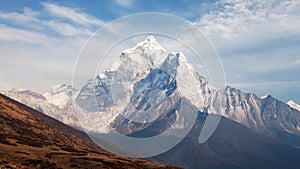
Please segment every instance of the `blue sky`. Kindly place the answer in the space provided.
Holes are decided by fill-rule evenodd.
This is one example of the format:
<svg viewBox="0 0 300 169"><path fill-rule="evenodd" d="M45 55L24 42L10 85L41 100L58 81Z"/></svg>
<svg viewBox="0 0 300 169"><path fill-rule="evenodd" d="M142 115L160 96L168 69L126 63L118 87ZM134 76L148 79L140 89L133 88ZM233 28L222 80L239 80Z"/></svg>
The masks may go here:
<svg viewBox="0 0 300 169"><path fill-rule="evenodd" d="M270 94L284 101L291 99L300 104L300 2L295 0L286 1L272 0L261 1L257 0L249 1L236 0L196 1L187 1L168 0L162 1L130 0L100 1L96 0L88 1L44 1L14 0L8 1L0 0L0 7L0 90L5 90L17 86L43 92L53 84L71 83L72 73L76 59L82 47L91 35L104 24L123 16L140 12L160 12L169 13L183 18L195 25L209 38L216 48L223 63L227 84L243 90L243 91L256 93L260 96Z"/></svg>

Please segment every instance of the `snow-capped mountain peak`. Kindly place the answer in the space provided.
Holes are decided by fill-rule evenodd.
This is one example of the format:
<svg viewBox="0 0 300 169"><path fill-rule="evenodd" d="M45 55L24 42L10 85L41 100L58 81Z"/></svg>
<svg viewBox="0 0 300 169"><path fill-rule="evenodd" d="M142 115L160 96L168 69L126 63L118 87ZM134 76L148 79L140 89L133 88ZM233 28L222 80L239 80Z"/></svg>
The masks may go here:
<svg viewBox="0 0 300 169"><path fill-rule="evenodd" d="M46 101L46 98L42 95L36 92L32 91L31 90L17 87L13 87L11 90L5 91L1 91L1 93L19 101L23 103L27 101L32 101L32 98L42 101Z"/></svg>
<svg viewBox="0 0 300 169"><path fill-rule="evenodd" d="M291 100L290 99L287 103L290 107L295 109L299 111L300 111L300 105Z"/></svg>
<svg viewBox="0 0 300 169"><path fill-rule="evenodd" d="M129 117L137 115L133 121L142 122L143 118L151 121L162 114L153 114L149 116L150 109L155 113L162 113L166 110L177 106L180 98L184 98L200 111L221 115L240 123L259 133L274 135L277 131L292 134L300 135L300 106L291 100L286 104L276 99L270 95L259 97L252 93L245 93L239 90L229 86L222 89L216 89L211 86L204 77L200 76L184 55L183 53L167 52L159 45L153 36L149 36L143 41L139 43L134 47L126 50L118 57L110 68L89 81L82 88L75 101L76 106L84 110L82 115L80 111L75 113L72 103L72 86L64 85L53 86L42 95L25 89L15 88L10 91L4 92L4 94L63 122L75 126L80 126L77 117L84 122L82 125L87 130L107 133L111 130L110 125L116 118L121 113L126 109ZM184 118L181 123L184 128Z"/></svg>
<svg viewBox="0 0 300 169"><path fill-rule="evenodd" d="M264 95L259 98L264 99L265 99L270 96L268 95Z"/></svg>
<svg viewBox="0 0 300 169"><path fill-rule="evenodd" d="M16 86L12 88L11 91L15 92L19 92L29 90L21 87Z"/></svg>
<svg viewBox="0 0 300 169"><path fill-rule="evenodd" d="M204 110L209 101L210 88L206 81L197 72L192 65L188 61L182 52L167 52L160 46L153 36L149 36L143 41L139 43L133 48L127 49L122 52L119 58L115 60L110 68L88 82L81 90L75 102L80 110L78 112L92 112L90 113L84 113L80 119L85 119L88 123L82 122L87 125L87 130L92 130L105 133L110 131L109 124L114 121L118 114L126 110L126 117L132 117L133 121L141 122L145 119L149 120L153 117L157 117L164 113L163 108L166 104L171 107L177 104L177 100L181 97L190 101L192 105L196 106L200 110ZM163 104L168 99L171 103ZM155 114L149 115L149 110Z"/></svg>
<svg viewBox="0 0 300 169"><path fill-rule="evenodd" d="M138 43L135 47L124 50L121 54L119 58L113 63L109 69L109 71L113 71L117 69L118 67L126 62L133 65L134 66L139 65L144 67L151 68L155 67L161 64L166 58L168 54L165 49L161 46L159 44L153 36L149 36L143 41Z"/></svg>
<svg viewBox="0 0 300 169"><path fill-rule="evenodd" d="M64 91L68 89L72 89L72 86L64 84L59 84L61 85L52 85L47 91L54 93L56 93Z"/></svg>
<svg viewBox="0 0 300 169"><path fill-rule="evenodd" d="M73 108L72 99L72 92L73 88L69 85L64 84L60 85L53 86L43 94L43 95L37 92L25 89L14 88L8 91L2 91L1 93L30 107L38 111L56 119L66 124L73 126L80 127L78 120ZM75 93L77 91L74 89Z"/></svg>
<svg viewBox="0 0 300 169"><path fill-rule="evenodd" d="M154 50L166 52L166 50L162 47L160 45L153 36L149 36L143 41L138 43L135 47L127 49L122 52L124 54L130 54L136 52L136 50Z"/></svg>
<svg viewBox="0 0 300 169"><path fill-rule="evenodd" d="M68 103L69 105L71 101L72 103L72 93L77 91L73 89L71 85L61 84L63 85L57 85L53 86L44 93L43 94L44 97L46 98L48 102L57 106L61 108L67 107L66 106Z"/></svg>

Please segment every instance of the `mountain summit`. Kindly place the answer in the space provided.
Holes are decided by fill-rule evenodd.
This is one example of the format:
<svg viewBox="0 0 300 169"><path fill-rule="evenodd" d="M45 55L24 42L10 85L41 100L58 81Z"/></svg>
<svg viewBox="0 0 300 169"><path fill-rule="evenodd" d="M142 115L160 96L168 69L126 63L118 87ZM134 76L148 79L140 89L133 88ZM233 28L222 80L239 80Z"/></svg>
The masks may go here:
<svg viewBox="0 0 300 169"><path fill-rule="evenodd" d="M87 118L82 121L89 121L88 117L93 123L87 124L87 127L92 130L96 129L100 132L106 133L110 131L109 127L118 115L124 111L136 97L140 99L146 96L145 100L138 100L146 103L146 99L156 98L164 92L161 88L156 88L149 85L156 80L164 84L164 80L169 78L162 73L162 71L175 80L174 83L165 83L165 88L172 88L171 85L175 86L178 95L189 100L193 106L197 107L201 111L208 111L209 113L223 116L243 124L256 132L273 136L277 135L279 131L291 134L300 135L300 112L292 108L270 96L264 98L260 98L252 93L245 93L228 85L225 89L216 89L208 83L206 79L199 74L188 61L183 53L169 53L161 47L153 36L149 36L143 41L139 43L134 47L123 51L120 56L115 61L112 66L82 88L75 102L84 110L98 114L96 119L89 113L90 117L83 116L80 118ZM130 115L130 117L141 122L138 118L140 113L134 115ZM146 89L152 90L149 96L145 95ZM161 114L163 113L152 106L151 109L155 110ZM140 107L136 102L134 105ZM158 114L153 116L157 118ZM172 97L172 94L167 97Z"/></svg>
<svg viewBox="0 0 300 169"><path fill-rule="evenodd" d="M154 37L155 36L149 36L143 41L138 43L135 47L128 49L124 50L123 52L124 54L128 54L136 52L138 49L143 50L144 50L146 54L148 52L150 54L151 54L150 51L154 51L156 54L158 50L159 51L166 52L166 50L162 47L161 46L156 40Z"/></svg>
<svg viewBox="0 0 300 169"><path fill-rule="evenodd" d="M259 133L266 134L273 137L281 137L283 133L290 135L300 135L300 115L299 110L294 102L290 101L286 104L270 96L260 98L256 95L252 93L245 93L228 85L225 89L215 89L208 83L206 79L198 74L182 53L168 53L157 41L153 36L150 36L132 48L124 50L108 69L93 79L89 80L87 84L79 90L79 94L75 101L78 106L87 111L98 115L97 118L93 118L91 113L80 118L92 118L91 123L86 125L87 129L96 129L92 126L98 125L97 130L106 133L110 131L110 125L125 108L134 92L136 84L142 84L141 80L146 78L150 73L154 74L153 70L159 67L166 72L176 70L176 74L168 73L172 78L176 78L176 88L180 82L186 86L184 90L180 90L182 94L195 92L197 93L198 105L194 105L200 110L226 117L242 124ZM77 116L74 112L72 104L68 104L72 99L70 95L71 86L65 85L53 86L43 94L24 89L13 89L9 91L3 91L2 93L36 109L69 125L80 127ZM170 61L175 58L178 57L178 64ZM198 87L194 88L189 86L189 82ZM183 72L181 76L178 72ZM192 99L195 103L197 100ZM158 77L158 75L150 77Z"/></svg>
<svg viewBox="0 0 300 169"><path fill-rule="evenodd" d="M253 93L246 93L230 86L221 89L217 89L210 85L205 78L200 75L189 62L185 55L180 52L168 52L160 46L152 35L132 48L124 50L111 66L94 78L90 79L80 90L74 102L78 119L77 124L81 124L83 129L89 133L95 141L103 142L103 138L112 137L113 141L117 140L116 144L106 140L105 145L120 150L121 145L125 143L132 149L137 150L133 153L159 154L158 148L165 147L167 152L152 158L159 161L178 165L188 168L237 168L285 168L298 168L299 150L295 147L300 147L300 113L297 109L297 105L292 102L284 103L269 95L261 98ZM68 107L69 87L62 84L49 90L43 95L23 89L5 93L53 117L70 124L74 113L70 117L61 111L64 106ZM214 128L211 139L201 139L203 134L209 137L211 133L202 132L204 128ZM216 123L210 123L206 126L207 119L215 119L222 119ZM159 135L164 135L165 140L153 141ZM172 148L165 146L171 142L176 146ZM123 138L119 140L118 133L130 138ZM128 153L126 147L120 151ZM141 139L140 144L134 141ZM271 164L266 165L265 161L269 161ZM214 127L210 124L220 124ZM183 140L177 139L184 136Z"/></svg>
<svg viewBox="0 0 300 169"><path fill-rule="evenodd" d="M169 53L159 45L153 36L149 36L144 41L139 43L133 48L124 50L121 54L108 69L94 79L89 81L80 91L75 101L81 111L85 112L79 115L83 125L89 131L104 133L109 133L111 129L111 125L120 113L136 122L144 122L163 115L168 112L169 108L173 108L178 101L182 97L186 98L192 105L201 110L204 110L209 101L208 97L211 90L204 77L200 76L184 55L183 53L179 53L173 52ZM181 128L184 128L185 120L181 118L182 122ZM167 110L166 105L169 107Z"/></svg>
<svg viewBox="0 0 300 169"><path fill-rule="evenodd" d="M76 95L77 90L72 87L72 86L64 84L60 85L57 85L51 86L51 88L46 91L43 95L47 100L48 102L57 106L62 109L68 106L68 104L72 104L72 95Z"/></svg>

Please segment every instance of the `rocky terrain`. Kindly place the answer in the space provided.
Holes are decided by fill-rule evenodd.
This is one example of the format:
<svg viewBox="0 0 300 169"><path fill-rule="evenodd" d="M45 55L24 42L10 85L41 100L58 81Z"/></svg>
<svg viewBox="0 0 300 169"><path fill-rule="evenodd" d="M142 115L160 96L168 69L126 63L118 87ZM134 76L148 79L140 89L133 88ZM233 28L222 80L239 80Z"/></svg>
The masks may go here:
<svg viewBox="0 0 300 169"><path fill-rule="evenodd" d="M154 162L140 159L136 159L121 157L107 152L99 147L84 133L68 126L48 116L34 110L1 94L0 99L0 168L39 168L43 169L66 168L145 168L177 168L167 165L161 164Z"/></svg>

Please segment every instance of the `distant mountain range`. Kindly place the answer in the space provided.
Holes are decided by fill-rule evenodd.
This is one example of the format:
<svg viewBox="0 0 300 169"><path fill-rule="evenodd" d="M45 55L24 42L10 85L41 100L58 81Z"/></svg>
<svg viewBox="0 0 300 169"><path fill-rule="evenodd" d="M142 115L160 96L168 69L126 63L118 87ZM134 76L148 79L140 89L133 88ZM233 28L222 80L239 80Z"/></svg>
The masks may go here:
<svg viewBox="0 0 300 169"><path fill-rule="evenodd" d="M1 94L0 95L0 147L0 168L41 168L45 169L66 168L152 168L176 168L169 165L160 164L152 161L122 157L112 154L100 148L83 132L68 126L50 117L28 107Z"/></svg>
<svg viewBox="0 0 300 169"><path fill-rule="evenodd" d="M25 89L19 88L14 88L8 91L2 91L1 93L26 105L36 110L56 119L68 125L75 127L80 127L79 122L73 108L72 90L73 90L72 86L63 84L61 85L53 86L43 94ZM75 93L77 91L74 89Z"/></svg>
<svg viewBox="0 0 300 169"><path fill-rule="evenodd" d="M300 164L299 159L300 135L300 106L290 100L287 104L269 96L261 98L252 93L245 93L230 86L221 89L217 89L210 85L205 78L198 73L182 53L169 53L158 44L154 37L150 36L145 41L138 43L136 47L124 50L118 59L108 69L89 81L78 91L67 85L62 85L54 87L42 94L26 90L19 90L3 91L4 94L69 125L79 128L83 128L87 132L108 134L115 129L121 133L133 137L149 137L157 135L171 127L184 130L189 120L184 118L177 118L186 112L181 112L182 106L186 106L197 113L197 119L188 135L175 147L165 153L151 158L158 161L189 168L297 168ZM210 114L223 117L216 131L208 141L202 144L198 142L200 132L203 128L204 122ZM82 109L86 114L75 113L73 103L75 103L75 107ZM72 103L71 91L74 91L75 99Z"/></svg>

